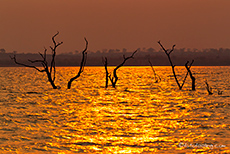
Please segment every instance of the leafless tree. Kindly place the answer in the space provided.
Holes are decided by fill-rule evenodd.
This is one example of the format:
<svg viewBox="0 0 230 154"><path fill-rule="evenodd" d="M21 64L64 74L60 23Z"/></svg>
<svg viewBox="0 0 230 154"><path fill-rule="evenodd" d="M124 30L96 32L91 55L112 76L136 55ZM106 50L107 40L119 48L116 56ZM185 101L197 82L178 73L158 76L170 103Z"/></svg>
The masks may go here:
<svg viewBox="0 0 230 154"><path fill-rule="evenodd" d="M102 62L105 68L106 74L106 79L105 88L107 88L108 87L109 75L107 67L108 63L107 62L107 57L103 58L105 59L102 58Z"/></svg>
<svg viewBox="0 0 230 154"><path fill-rule="evenodd" d="M185 66L187 70L187 74L188 72L192 81L192 90L195 90L195 78L192 73L190 69L194 61L193 59L192 62L191 62L189 67L188 65L189 61L186 62Z"/></svg>
<svg viewBox="0 0 230 154"><path fill-rule="evenodd" d="M212 89L212 87L210 87L206 79L205 81L206 86L206 90L207 90L209 95L212 95L213 94Z"/></svg>
<svg viewBox="0 0 230 154"><path fill-rule="evenodd" d="M156 73L150 60L148 58L148 61L151 67L154 74L155 82L156 83L160 82L161 80L160 76L156 74Z"/></svg>
<svg viewBox="0 0 230 154"><path fill-rule="evenodd" d="M71 87L72 82L78 78L79 78L81 74L84 70L84 69L86 62L87 58L87 54L88 42L86 38L85 39L86 45L84 50L82 52L82 59L79 71L78 70L78 74L69 80L67 88L70 89Z"/></svg>
<svg viewBox="0 0 230 154"><path fill-rule="evenodd" d="M105 59L103 61L104 67L105 65L106 75L106 86L105 86L107 89L108 85L108 77L112 84L113 89L114 88L116 88L116 84L118 80L117 72L116 71L125 64L126 61L131 58L134 58L134 56L137 51L137 50L133 52L131 56L127 57L126 58L124 54L123 57L123 62L121 64L117 65L115 69L113 71L113 76L110 76L112 75L108 73L107 66L107 60L106 56Z"/></svg>
<svg viewBox="0 0 230 154"><path fill-rule="evenodd" d="M167 56L169 61L172 68L173 75L177 84L179 88L179 90L181 90L186 80L188 73L187 71L187 73L182 83L183 84L180 84L177 78L177 76L175 70L175 66L172 62L170 55L174 50L174 49L176 45L173 45L171 50L168 49L166 50L163 45L162 45L160 41L158 41L158 43L164 51L165 52ZM190 68L192 63L191 63L189 68Z"/></svg>
<svg viewBox="0 0 230 154"><path fill-rule="evenodd" d="M27 60L32 64L30 65L21 63L17 61L16 56L17 55L13 55L15 56L10 58L17 64L20 65L27 67L33 68L40 72L45 72L47 75L48 80L51 84L53 88L53 89L57 89L58 87L54 84L56 76L55 78L56 73L55 62L56 51L57 47L61 45L64 42L57 42L55 41L55 37L60 33L58 32L52 37L53 47L51 45L50 48L52 52L52 56L50 64L50 67L47 60L47 53L46 55L47 50L45 47L44 52L43 54L39 52L39 56L40 55L42 59L40 60ZM35 65L37 63L38 63L44 68L40 68Z"/></svg>

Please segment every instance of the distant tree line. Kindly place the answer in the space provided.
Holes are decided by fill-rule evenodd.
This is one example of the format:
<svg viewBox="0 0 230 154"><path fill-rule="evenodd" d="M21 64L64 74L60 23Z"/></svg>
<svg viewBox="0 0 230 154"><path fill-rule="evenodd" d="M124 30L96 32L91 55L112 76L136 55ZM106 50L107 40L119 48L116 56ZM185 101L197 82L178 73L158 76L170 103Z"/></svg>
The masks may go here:
<svg viewBox="0 0 230 154"><path fill-rule="evenodd" d="M230 49L226 49L222 48L218 49L212 49L214 48L200 50L194 49L187 49L184 48L180 49L174 49L174 51L171 55L172 59L174 59L176 66L184 66L184 59L194 59L197 61L192 65L197 66L230 66ZM149 58L154 59L153 64L155 66L171 66L167 59L163 50L156 51L156 50L152 48L145 49L145 48L141 49L139 48L138 52L135 56L135 59L131 61L127 61L126 66L149 66L149 62L145 60ZM101 62L101 57L107 57L111 66L116 66L118 62L121 62L123 54L127 55L131 55L133 51L129 52L125 49L120 50L116 49L111 49L107 50L105 49L101 51L95 51L97 52L92 51L88 51L88 55L87 66L104 66ZM17 53L16 51L9 53L4 49L0 49L0 67L17 66L17 65L13 63L8 57L17 54L18 59L25 63L29 61L26 59L35 59L39 58L39 55L35 53ZM82 52L66 53L62 53L58 52L56 56L56 66L80 66L79 60L81 62ZM47 53L47 58L51 60L51 54Z"/></svg>

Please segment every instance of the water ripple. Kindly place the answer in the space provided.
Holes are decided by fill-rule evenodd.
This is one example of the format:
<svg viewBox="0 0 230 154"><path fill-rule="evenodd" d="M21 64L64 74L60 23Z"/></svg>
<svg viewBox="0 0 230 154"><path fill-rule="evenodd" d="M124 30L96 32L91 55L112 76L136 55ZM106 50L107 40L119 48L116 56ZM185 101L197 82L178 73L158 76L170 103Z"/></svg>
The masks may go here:
<svg viewBox="0 0 230 154"><path fill-rule="evenodd" d="M70 68L57 68L57 77L56 82L63 88L56 90L52 90L44 74L39 74L35 70L24 68L0 68L0 73L2 76L0 79L0 105L1 109L0 116L0 153L5 153L10 151L14 153L199 153L230 153L230 143L229 139L230 133L230 120L229 116L230 106L230 98L229 67L192 67L197 83L197 91L190 91L190 81L188 78L185 84L183 90L178 90L177 86L170 71L170 67L156 67L155 71L161 76L162 81L158 83L152 82L154 78L150 67L122 67L118 73L119 77L117 89L111 87L104 89L105 80L104 67L86 67L82 75L73 85L72 89L66 89L66 83L68 78L76 68L72 67ZM204 77L208 80L214 91L214 95L208 95L204 83ZM183 77L186 70L182 67L178 67L179 77ZM218 145L218 148L209 148L204 146L205 145ZM223 91L223 95L218 95L217 88ZM201 147L191 147L197 144L204 145ZM114 67L109 67L110 72Z"/></svg>

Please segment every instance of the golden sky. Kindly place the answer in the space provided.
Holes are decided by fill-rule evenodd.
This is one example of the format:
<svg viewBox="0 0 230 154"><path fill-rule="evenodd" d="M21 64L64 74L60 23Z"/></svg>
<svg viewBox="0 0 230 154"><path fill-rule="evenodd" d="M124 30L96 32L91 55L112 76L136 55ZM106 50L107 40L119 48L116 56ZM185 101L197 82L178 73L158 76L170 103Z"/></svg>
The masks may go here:
<svg viewBox="0 0 230 154"><path fill-rule="evenodd" d="M60 34L56 40L65 42L58 52L71 52L84 49L84 36L89 40L89 50L94 51L104 49L119 49L126 48L131 51L142 47L160 49L156 41L161 40L164 45L170 48L172 44L177 44L176 48L196 48L200 49L207 48L230 48L230 0L0 0L0 48L4 48L9 52L15 50L19 52L36 52L43 51L44 46L48 47L52 43L51 38L58 30Z"/></svg>

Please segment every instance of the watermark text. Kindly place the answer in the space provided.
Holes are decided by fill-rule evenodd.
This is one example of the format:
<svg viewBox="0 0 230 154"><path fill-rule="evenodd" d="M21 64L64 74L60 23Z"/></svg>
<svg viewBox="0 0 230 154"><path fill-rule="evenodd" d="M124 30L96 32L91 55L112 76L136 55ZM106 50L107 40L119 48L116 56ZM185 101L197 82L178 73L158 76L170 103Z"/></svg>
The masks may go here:
<svg viewBox="0 0 230 154"><path fill-rule="evenodd" d="M218 148L224 148L227 146L225 145L215 144L211 144L203 143L205 144L195 143L196 144L189 143L185 143L181 142L177 145L180 147L193 148L202 148L206 147L211 149Z"/></svg>

